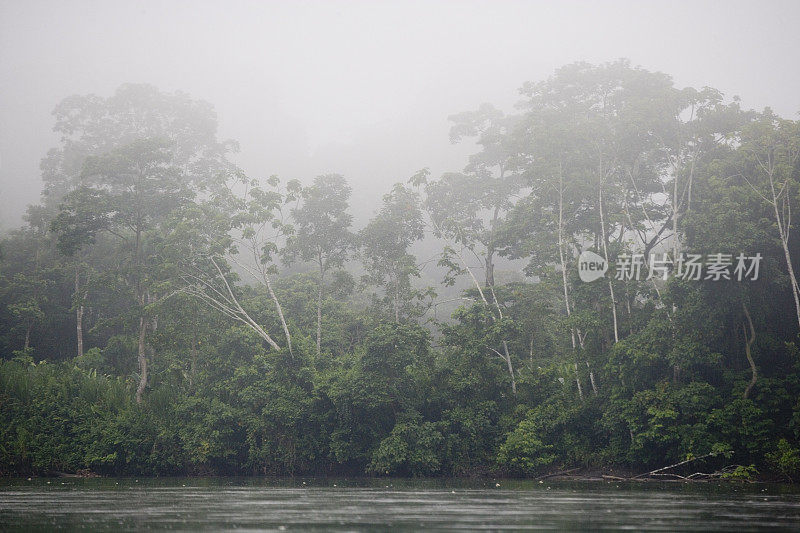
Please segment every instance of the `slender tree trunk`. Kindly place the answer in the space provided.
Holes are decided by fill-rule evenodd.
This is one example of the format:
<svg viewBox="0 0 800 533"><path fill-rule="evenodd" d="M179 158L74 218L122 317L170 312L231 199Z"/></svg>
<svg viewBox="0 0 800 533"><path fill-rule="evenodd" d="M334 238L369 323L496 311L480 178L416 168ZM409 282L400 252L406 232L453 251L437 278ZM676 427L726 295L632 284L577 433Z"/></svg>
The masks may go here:
<svg viewBox="0 0 800 533"><path fill-rule="evenodd" d="M501 207L500 204L500 200L496 196L492 219L490 225L490 230L489 239L486 247L485 270L486 273L485 282L486 287L494 287L495 283L494 276L494 267L493 258L495 251L495 233ZM499 168L499 182L502 183L504 179L505 170L503 165L501 164Z"/></svg>
<svg viewBox="0 0 800 533"><path fill-rule="evenodd" d="M798 323L800 327L800 288L798 285L792 264L791 258L788 247L788 242L782 242L785 259L790 278L792 285L793 293Z"/></svg>
<svg viewBox="0 0 800 533"><path fill-rule="evenodd" d="M484 305L489 306L485 293L476 277L460 253L454 249L454 251L464 269L469 275L475 287L479 294ZM505 353L505 356L490 347L488 348L501 356L507 362L512 380L512 390L516 395L516 384L510 354L507 345L507 341L502 340ZM501 307L494 294L493 286L489 286L492 296L494 306L498 313L497 317L492 316L493 321L498 319L503 320L503 315Z"/></svg>
<svg viewBox="0 0 800 533"><path fill-rule="evenodd" d="M321 271L320 275L320 279L318 288L317 301L317 311L316 334L316 353L319 357L321 353L321 332L322 310L324 278L323 277L324 275Z"/></svg>
<svg viewBox="0 0 800 533"><path fill-rule="evenodd" d="M604 252L606 263L608 263L609 259L606 238L602 189L602 182L599 188L599 210L601 226L600 236ZM618 323L616 308L616 302L612 280L609 278L608 283L611 301L611 306L613 321L614 339L615 343L619 342Z"/></svg>
<svg viewBox="0 0 800 533"><path fill-rule="evenodd" d="M489 350L493 352L506 362L509 374L511 379L512 391L513 394L516 394L516 381L510 353L508 349L507 343L504 339L502 342L504 352L502 353L497 350L493 348L489 347Z"/></svg>
<svg viewBox="0 0 800 533"><path fill-rule="evenodd" d="M672 210L673 232L673 260L677 262L679 255L680 248L679 235L679 223L678 200L678 174L676 171L673 180Z"/></svg>
<svg viewBox="0 0 800 533"><path fill-rule="evenodd" d="M558 217L558 240L559 258L561 266L562 282L566 312L568 319L571 315L571 309L569 297L567 275L567 268L564 250L563 225L563 176L559 168L559 194ZM577 349L576 338L576 328L570 324L571 341L573 350ZM585 362L589 372L592 387L595 394L597 394L597 390L593 372L589 367L589 363ZM577 373L577 362L576 365L576 381L581 399L583 398L582 388ZM583 349L583 338L580 331L577 331L577 336L581 349Z"/></svg>
<svg viewBox="0 0 800 533"><path fill-rule="evenodd" d="M290 332L279 301L273 289L267 266L260 263L259 256L260 247L251 240L250 247L257 265L254 269L245 263L238 260L235 254L230 256L231 260L248 273L258 282L266 287L269 295L275 306L286 340L290 355L293 359L293 350ZM220 277L225 284L228 294L238 313L225 313L246 324L260 335L274 350L281 350L280 346L259 326L251 318L243 309L239 303L215 259L209 258L216 268ZM216 305L218 310L221 310L220 306L211 298L206 300L212 307Z"/></svg>
<svg viewBox="0 0 800 533"><path fill-rule="evenodd" d="M498 312L498 316L502 319L502 312L494 290L495 281L494 276L494 267L493 258L495 251L494 235L499 215L500 205L495 205L492 218L490 232L489 241L486 248L485 268L486 274L485 283L486 287L490 290L494 304ZM511 357L509 351L507 341L503 340L502 342L506 361L512 384L512 393L516 395L516 381ZM504 176L504 171L501 165L500 174L500 181Z"/></svg>
<svg viewBox="0 0 800 533"><path fill-rule="evenodd" d="M137 404L142 404L142 397L147 384L148 370L147 366L146 347L146 337L148 322L143 313L140 319L138 341L138 361L140 373L140 378L135 397Z"/></svg>
<svg viewBox="0 0 800 533"><path fill-rule="evenodd" d="M576 362L574 365L575 374L575 378L579 395L581 402L584 398L583 391L578 371L578 366Z"/></svg>
<svg viewBox="0 0 800 533"><path fill-rule="evenodd" d="M680 250L679 227L678 176L678 162L674 166L675 169L673 181L672 208L673 238L673 261L677 262L679 260ZM681 368L676 363L673 367L673 382L677 383L679 379ZM657 287L657 281L653 279L653 284L656 289L659 299L661 298L661 294ZM667 312L670 322L673 327L672 332L673 337L675 336L674 325L672 322L672 316ZM672 308L674 314L676 311L676 305L673 301Z"/></svg>
<svg viewBox="0 0 800 533"><path fill-rule="evenodd" d="M77 353L78 357L82 357L84 353L83 330L83 323L84 305L78 305L76 312L76 322L77 344Z"/></svg>
<svg viewBox="0 0 800 533"><path fill-rule="evenodd" d="M30 337L31 333L32 325L31 321L29 320L26 326L26 331L24 343L24 351L28 350L30 346Z"/></svg>
<svg viewBox="0 0 800 533"><path fill-rule="evenodd" d="M140 316L138 336L137 357L140 374L140 378L135 395L135 400L137 404L141 404L144 392L146 388L148 375L147 374L147 369L146 338L148 323L146 316L145 309L147 303L147 296L142 285L141 258L142 253L141 230L141 225L137 224L135 233L134 260L136 271L135 287L140 308Z"/></svg>
<svg viewBox="0 0 800 533"><path fill-rule="evenodd" d="M515 396L517 391L516 386L516 382L514 374L514 369L513 369L511 357L509 352L507 343L504 339L502 342L509 373L511 378L512 387L512 391Z"/></svg>
<svg viewBox="0 0 800 533"><path fill-rule="evenodd" d="M226 294L215 289L208 283L196 276L188 275L192 283L200 282L203 287L190 293L213 308L221 312L227 316L244 324L259 335L263 339L275 350L280 351L280 347L262 327L244 310L222 270L213 256L208 259L216 269L219 279L224 283ZM262 277L255 277L266 286L271 298L275 304L287 337L288 347L292 355L291 341L279 302L274 293L268 276L262 272ZM204 291L210 287L209 293Z"/></svg>
<svg viewBox="0 0 800 533"><path fill-rule="evenodd" d="M559 184L558 227L558 241L559 257L561 266L562 282L566 312L568 319L571 315L571 310L568 291L567 268L564 251L563 222L563 177L559 169ZM573 351L576 349L576 336L574 326L570 325L571 338Z"/></svg>
<svg viewBox="0 0 800 533"><path fill-rule="evenodd" d="M800 288L796 279L788 247L788 243L784 241L782 244L786 263L792 285L794 299L797 317L799 327L800 325Z"/></svg>
<svg viewBox="0 0 800 533"><path fill-rule="evenodd" d="M632 311L631 302L631 295L626 284L625 291L625 301L627 314L628 324L629 324L628 329L629 334L632 335L634 330ZM658 296L660 300L660 294L657 290ZM655 280L652 280L655 286Z"/></svg>
<svg viewBox="0 0 800 533"><path fill-rule="evenodd" d="M769 178L773 201L771 202L773 206L785 260L790 279L798 323L800 327L800 288L794 270L788 245L788 232L790 225L790 220L787 220L782 216L778 207L779 197L776 193L774 185L774 179L771 172ZM788 212L790 217L791 213L790 206Z"/></svg>
<svg viewBox="0 0 800 533"><path fill-rule="evenodd" d="M192 342L190 353L191 358L190 367L189 385L191 389L194 385L196 375L197 355L198 357L197 348L197 338L194 334Z"/></svg>
<svg viewBox="0 0 800 533"><path fill-rule="evenodd" d="M287 340L287 346L292 357L293 355L291 337L280 303L275 294L269 279L265 277L265 282L270 296L274 303L281 322L284 333ZM274 341L269 343L277 350L281 349Z"/></svg>
<svg viewBox="0 0 800 533"><path fill-rule="evenodd" d="M494 234L499 214L499 206L495 206L492 219L489 240L486 248L485 267L485 283L486 287L494 287L495 283L494 274L494 266L493 259L495 252Z"/></svg>
<svg viewBox="0 0 800 533"><path fill-rule="evenodd" d="M593 372L587 360L585 363L589 372L590 381L593 392L596 396L598 393L598 389L595 381L595 377Z"/></svg>
<svg viewBox="0 0 800 533"><path fill-rule="evenodd" d="M84 312L83 297L80 287L79 267L76 266L75 275L75 296L77 300L76 303L76 324L77 346L77 356L79 357L83 356L84 351L83 338L83 316Z"/></svg>
<svg viewBox="0 0 800 533"><path fill-rule="evenodd" d="M745 353L751 369L751 379L744 392L743 393L743 399L747 399L752 389L756 383L758 375L756 366L752 356L752 346L755 340L755 329L749 312L745 304L743 303L743 308L747 323L750 332L749 335L747 329L743 323L742 327L745 343Z"/></svg>
<svg viewBox="0 0 800 533"><path fill-rule="evenodd" d="M399 324L399 301L400 295L399 280L395 280L394 285L394 295L393 302L394 310L395 324Z"/></svg>
<svg viewBox="0 0 800 533"><path fill-rule="evenodd" d="M486 276L485 284L488 288L494 286L494 268L493 259L494 251L493 247L487 247L487 252L485 260L485 264Z"/></svg>

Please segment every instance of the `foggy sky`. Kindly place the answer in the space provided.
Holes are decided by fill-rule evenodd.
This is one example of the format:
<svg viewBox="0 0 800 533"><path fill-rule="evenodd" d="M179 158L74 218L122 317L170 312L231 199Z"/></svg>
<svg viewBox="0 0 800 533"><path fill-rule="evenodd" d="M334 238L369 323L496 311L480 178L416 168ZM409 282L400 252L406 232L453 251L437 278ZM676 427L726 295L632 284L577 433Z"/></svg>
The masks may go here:
<svg viewBox="0 0 800 533"><path fill-rule="evenodd" d="M472 146L449 144L447 115L475 108L486 100L510 112L518 97L517 90L524 81L545 79L556 68L579 59L599 63L625 57L644 68L670 73L679 86L714 86L729 96L740 95L746 108L770 106L785 117L797 118L800 102L800 1L732 2L536 2L492 1L362 2L131 1L121 2L0 0L0 229L18 225L26 204L38 201L40 189L39 162L49 148L58 145L50 112L67 95L93 93L107 97L123 82L148 82L166 91L181 90L215 105L220 120L220 138L238 139L242 151L235 157L249 175L309 179L320 173L339 172L354 186L354 210L359 219L373 210L393 182L406 179L421 167L430 167L433 175L462 169Z"/></svg>

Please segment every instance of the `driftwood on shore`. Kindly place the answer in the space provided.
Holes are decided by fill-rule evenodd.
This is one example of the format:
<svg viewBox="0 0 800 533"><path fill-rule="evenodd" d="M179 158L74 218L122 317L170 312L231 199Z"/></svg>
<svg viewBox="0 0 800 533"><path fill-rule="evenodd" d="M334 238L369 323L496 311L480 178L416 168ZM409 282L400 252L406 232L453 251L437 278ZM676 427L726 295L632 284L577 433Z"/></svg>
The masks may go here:
<svg viewBox="0 0 800 533"><path fill-rule="evenodd" d="M693 457L677 463L670 465L645 473L635 476L631 479L637 479L645 477L661 476L666 475L661 473L692 462L714 456L718 454L717 452L712 452L701 456ZM670 476L676 476L676 474L666 474Z"/></svg>
<svg viewBox="0 0 800 533"><path fill-rule="evenodd" d="M679 481L694 482L724 479L736 471L741 465L729 465L712 473L696 472L687 475L683 475L670 471L696 461L719 455L719 451L691 458L647 472L631 476L621 475L613 475L604 473L599 475L588 475L584 472L575 473L582 469L576 468L554 472L535 478L537 480L552 478L559 478L580 480L595 479L601 479L609 481Z"/></svg>

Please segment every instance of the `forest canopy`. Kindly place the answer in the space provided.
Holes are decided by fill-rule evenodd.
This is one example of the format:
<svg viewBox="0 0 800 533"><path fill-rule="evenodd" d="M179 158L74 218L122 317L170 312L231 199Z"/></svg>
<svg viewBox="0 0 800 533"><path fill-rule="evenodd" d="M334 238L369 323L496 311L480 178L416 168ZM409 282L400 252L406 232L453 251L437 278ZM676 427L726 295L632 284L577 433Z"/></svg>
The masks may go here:
<svg viewBox="0 0 800 533"><path fill-rule="evenodd" d="M434 177L423 165L414 176L402 176L358 224L347 178L334 172L301 180L248 175L233 162L238 143L218 138L215 108L184 93L165 93L150 85L124 84L111 96L70 96L53 111L60 142L42 159L42 202L29 207L23 226L1 237L0 254L0 473L92 472L113 475L228 474L360 474L409 476L530 475L576 467L646 471L692 459L694 471L796 478L800 473L800 287L796 277L800 240L791 219L800 202L800 121L782 118L769 109L750 111L715 89L677 88L670 76L619 61L600 65L577 63L561 67L548 79L524 84L512 114L488 104L452 116L451 141L476 143L466 167ZM578 257L591 251L608 269L598 280L581 281Z"/></svg>

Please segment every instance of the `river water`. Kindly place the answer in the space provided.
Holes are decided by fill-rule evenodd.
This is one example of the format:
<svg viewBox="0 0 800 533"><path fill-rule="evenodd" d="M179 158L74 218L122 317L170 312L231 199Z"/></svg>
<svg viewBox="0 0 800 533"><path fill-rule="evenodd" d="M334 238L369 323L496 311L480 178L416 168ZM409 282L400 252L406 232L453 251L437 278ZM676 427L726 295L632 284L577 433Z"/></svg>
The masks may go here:
<svg viewBox="0 0 800 533"><path fill-rule="evenodd" d="M50 530L55 528L117 531L151 529L195 530L199 529L379 531L388 529L412 531L422 529L494 530L543 528L568 530L593 529L739 531L773 527L800 530L800 488L796 486L751 484L720 485L704 484L585 482L549 482L501 480L470 481L452 480L201 478L123 479L34 479L0 479L0 529Z"/></svg>

